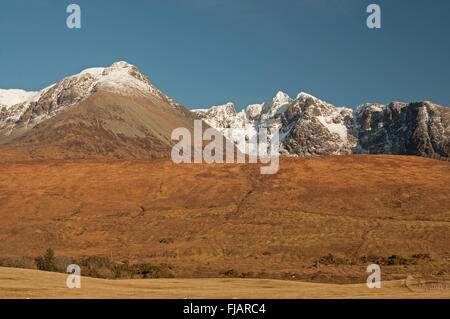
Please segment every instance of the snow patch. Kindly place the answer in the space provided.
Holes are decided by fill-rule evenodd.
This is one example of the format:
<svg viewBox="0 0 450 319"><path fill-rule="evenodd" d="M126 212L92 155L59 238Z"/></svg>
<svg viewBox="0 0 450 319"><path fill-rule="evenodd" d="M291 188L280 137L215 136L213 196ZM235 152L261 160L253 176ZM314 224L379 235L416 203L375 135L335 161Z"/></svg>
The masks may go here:
<svg viewBox="0 0 450 319"><path fill-rule="evenodd" d="M40 92L36 92L30 91L30 92L18 89L7 89L9 90L0 89L0 105L6 106L8 108L7 109L14 105L29 102L37 101L40 95Z"/></svg>
<svg viewBox="0 0 450 319"><path fill-rule="evenodd" d="M342 142L345 143L347 142L347 130L346 126L340 123L333 123L331 118L330 117L318 116L317 118L323 126L325 126L331 133L335 133L339 135L341 139Z"/></svg>

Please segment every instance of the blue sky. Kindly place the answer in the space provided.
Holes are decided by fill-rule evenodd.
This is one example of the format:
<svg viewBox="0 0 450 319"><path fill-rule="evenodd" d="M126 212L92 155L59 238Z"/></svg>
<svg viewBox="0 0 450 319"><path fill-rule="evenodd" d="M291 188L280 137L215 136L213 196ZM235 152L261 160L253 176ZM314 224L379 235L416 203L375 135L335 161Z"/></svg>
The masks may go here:
<svg viewBox="0 0 450 319"><path fill-rule="evenodd" d="M279 89L293 96L303 90L336 105L352 107L365 102L387 103L393 101L431 100L445 106L450 106L450 1L446 0L294 0L135 0L131 1L105 0L42 0L38 1L2 0L0 6L0 88L20 88L28 90L39 90L67 76L89 67L111 65L114 61L123 60L136 65L157 87L189 108L205 107L233 101L239 110L246 105L271 100ZM82 27L79 31L66 28L66 6L71 3L79 4L82 10ZM366 27L366 6L371 3L380 4L382 11L382 29L371 30Z"/></svg>

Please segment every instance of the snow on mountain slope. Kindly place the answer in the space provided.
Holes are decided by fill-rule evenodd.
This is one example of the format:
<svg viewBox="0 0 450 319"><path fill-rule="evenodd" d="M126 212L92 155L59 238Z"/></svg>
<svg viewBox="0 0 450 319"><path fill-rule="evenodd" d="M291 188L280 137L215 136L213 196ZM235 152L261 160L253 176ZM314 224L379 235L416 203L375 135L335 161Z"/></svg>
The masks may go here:
<svg viewBox="0 0 450 319"><path fill-rule="evenodd" d="M227 128L233 127L238 128L252 127L256 129L275 127L279 128L280 140L280 153L284 155L299 156L314 156L359 153L398 154L419 155L442 159L448 159L450 155L450 109L430 102L418 102L408 103L393 102L387 105L369 103L358 106L355 110L344 107L336 107L304 92L299 93L296 98L292 99L282 92L278 92L270 103L252 104L237 114L232 103L210 109L192 110L200 117L213 127L223 132Z"/></svg>
<svg viewBox="0 0 450 319"><path fill-rule="evenodd" d="M236 113L235 108L233 103L230 102L223 105L213 106L209 109L198 109L193 111L200 117L206 121L209 125L222 131L227 128L241 128L245 127L251 123L248 121L244 112Z"/></svg>
<svg viewBox="0 0 450 319"><path fill-rule="evenodd" d="M0 90L0 136L8 136L17 131L23 131L34 126L44 120L52 117L69 107L84 100L96 91L106 91L126 96L145 97L157 98L163 100L176 109L180 109L181 105L154 87L146 76L142 75L136 67L123 61L113 63L110 67L89 68L77 74L65 78L55 84L49 86L39 92L28 92L21 90Z"/></svg>
<svg viewBox="0 0 450 319"><path fill-rule="evenodd" d="M270 103L254 104L248 106L244 109L237 113L235 109L234 104L230 102L224 105L214 106L209 109L200 109L192 110L198 117L202 119L212 127L223 133L231 134L232 135L227 137L237 142L242 137L242 133L237 131L234 132L227 129L233 128L238 129L244 129L255 128L257 132L262 127L269 129L273 127L281 128L281 116L286 110L289 104L292 100L288 95L280 91L276 95ZM268 131L268 136L270 136L270 131ZM241 151L245 151L243 148Z"/></svg>
<svg viewBox="0 0 450 319"><path fill-rule="evenodd" d="M236 113L233 103L227 103L226 105L213 107L207 110L193 110L199 117L203 119L211 126L223 132L226 128L246 128L253 127L257 131L262 128L278 128L280 133L280 152L285 154L300 155L289 151L289 145L286 143L291 137L292 132L297 124L305 114L312 113L317 117L318 121L316 125L321 126L331 134L341 146L346 147L348 142L347 132L347 128L343 122L343 118L340 112L351 112L351 109L341 108L336 108L306 93L302 92L297 95L296 99L292 99L286 93L278 92L270 103L254 104L250 105L239 113ZM306 109L293 116L292 112L301 105L305 108L305 103L310 103L308 112Z"/></svg>
<svg viewBox="0 0 450 319"><path fill-rule="evenodd" d="M354 110L344 107L336 107L304 92L299 93L294 100L280 90L270 102L250 105L238 113L231 102L206 109L192 110L195 115L223 133L229 128L253 128L257 131L263 128L279 128L281 154L295 156L315 156L337 154L366 153L419 155L446 159L450 158L450 109L430 102L416 102L408 103L392 102L387 105L371 103L363 104ZM28 134L31 128L38 128L38 124L43 122L84 101L95 93L108 92L121 96L150 100L156 103L162 112L173 111L183 118L190 118L192 113L154 87L146 76L142 75L136 67L120 60L109 67L90 68L68 77L38 92L28 92L21 90L0 90L0 143L4 144ZM165 129L163 136L168 140ZM242 134L229 137L234 139ZM164 126L159 122L154 126Z"/></svg>
<svg viewBox="0 0 450 319"><path fill-rule="evenodd" d="M39 92L28 92L23 90L17 89L10 89L8 90L0 89L0 107L4 106L7 108L20 103L36 101L37 100L39 96Z"/></svg>

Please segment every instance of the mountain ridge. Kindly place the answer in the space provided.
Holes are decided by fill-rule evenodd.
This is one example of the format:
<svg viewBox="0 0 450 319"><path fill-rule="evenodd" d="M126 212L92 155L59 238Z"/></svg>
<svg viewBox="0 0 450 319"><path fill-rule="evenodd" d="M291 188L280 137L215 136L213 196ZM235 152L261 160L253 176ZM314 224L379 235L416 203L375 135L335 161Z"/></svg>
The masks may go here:
<svg viewBox="0 0 450 319"><path fill-rule="evenodd" d="M399 102L392 102L385 105L374 103L367 103L360 105L355 109L344 107L337 107L307 93L301 91L294 100L280 90L270 103L251 104L239 112L235 111L234 104L230 102L221 106L214 106L209 109L197 109L192 111L214 128L223 131L229 128L256 128L257 131L262 128L278 127L280 134L280 153L289 156L310 156L356 154L371 154L417 155L447 160L450 156L450 109L428 101L407 103Z"/></svg>
<svg viewBox="0 0 450 319"><path fill-rule="evenodd" d="M107 67L88 68L75 75L66 77L38 92L28 92L21 90L0 90L0 145L6 145L9 150L28 148L25 153L37 156L36 149L43 147L43 140L52 146L51 156L80 158L95 156L140 157L169 156L172 143L170 138L171 130L181 126L192 130L194 119L202 119L206 124L223 132L229 128L278 128L280 135L280 154L287 156L313 156L355 154L376 154L417 155L446 160L450 159L450 109L428 101L407 103L393 102L385 105L374 103L363 104L354 109L343 107L337 107L302 91L294 98L279 90L271 102L249 105L238 113L231 102L206 109L189 110L156 88L137 67L124 61L118 61ZM70 151L70 145L77 145L81 141L90 144L79 148L81 155ZM44 128L55 131L53 136L48 132L43 132ZM103 112L96 112L92 106L98 107ZM72 142L59 144L65 138ZM39 154L44 157L50 154L46 151ZM61 155L52 149L56 145ZM71 111L79 107L85 111ZM93 103L87 106L86 101ZM92 111L92 116L86 114Z"/></svg>

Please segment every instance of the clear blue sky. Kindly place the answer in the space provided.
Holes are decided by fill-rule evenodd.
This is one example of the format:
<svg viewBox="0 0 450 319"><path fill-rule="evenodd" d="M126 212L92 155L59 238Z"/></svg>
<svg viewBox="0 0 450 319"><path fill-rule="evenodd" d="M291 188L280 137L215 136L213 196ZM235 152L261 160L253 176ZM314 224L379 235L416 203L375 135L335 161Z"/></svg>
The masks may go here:
<svg viewBox="0 0 450 319"><path fill-rule="evenodd" d="M69 1L59 0L0 0L0 88L20 88L28 90L39 90L66 76L94 66L108 66L115 61L124 60L136 65L157 87L189 108L204 107L233 101L239 110L248 104L271 100L277 91L282 90L292 96L303 90L336 105L353 107L364 102L387 103L391 101L431 100L446 106L450 106L450 1L446 0L248 0L73 0ZM66 27L66 6L71 3L80 4L82 11L82 30L71 30ZM366 8L369 3L378 3L382 10L382 29L369 30L365 23L367 17Z"/></svg>

